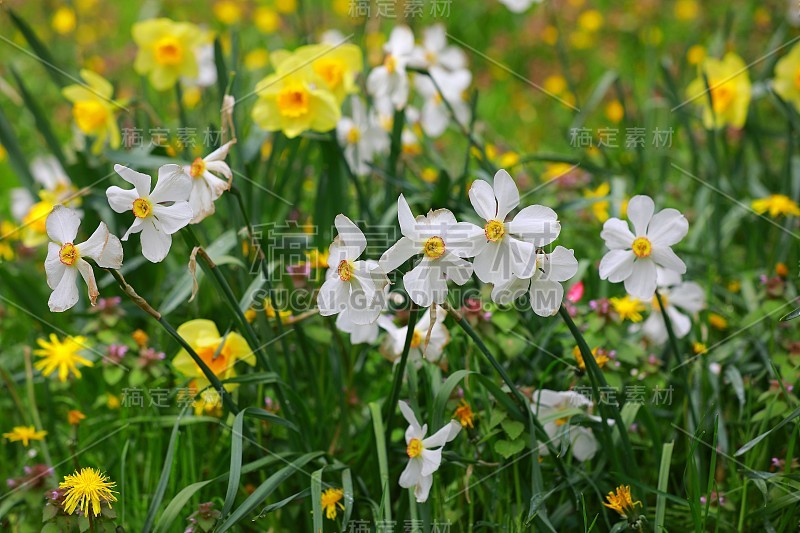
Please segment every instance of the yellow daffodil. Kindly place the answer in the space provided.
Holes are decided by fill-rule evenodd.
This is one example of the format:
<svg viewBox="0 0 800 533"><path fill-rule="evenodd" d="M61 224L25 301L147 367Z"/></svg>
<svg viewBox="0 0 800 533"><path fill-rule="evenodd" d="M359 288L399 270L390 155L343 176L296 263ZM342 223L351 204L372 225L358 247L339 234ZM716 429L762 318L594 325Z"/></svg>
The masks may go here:
<svg viewBox="0 0 800 533"><path fill-rule="evenodd" d="M263 33L274 33L280 26L280 17L275 10L264 6L262 6L255 9L253 17L253 22L258 30Z"/></svg>
<svg viewBox="0 0 800 533"><path fill-rule="evenodd" d="M198 77L198 64L196 56L196 49L207 42L209 38L207 32L192 23L176 22L166 18L158 18L135 23L132 29L133 40L138 46L138 51L133 68L141 75L147 75L150 82L157 90L166 90L172 88L180 77L193 78Z"/></svg>
<svg viewBox="0 0 800 533"><path fill-rule="evenodd" d="M231 25L238 23L242 17L242 11L239 0L219 0L212 5L212 10L215 18L224 24Z"/></svg>
<svg viewBox="0 0 800 533"><path fill-rule="evenodd" d="M358 92L358 88L355 82L356 77L363 70L363 58L361 50L358 46L351 44L341 44L336 46L329 44L319 44L299 47L282 67L285 71L294 70L304 65L308 65L316 75L324 81L327 88L336 98L340 105L347 95Z"/></svg>
<svg viewBox="0 0 800 533"><path fill-rule="evenodd" d="M202 319L196 319L187 322L178 327L178 332L194 350L201 359L221 381L236 376L234 367L235 363L241 360L252 366L255 362L254 354L242 336L234 332L230 332L223 338L213 321ZM181 349L172 361L176 370L186 377L193 378L198 382L198 388L203 388L209 384L202 371L185 349Z"/></svg>
<svg viewBox="0 0 800 533"><path fill-rule="evenodd" d="M687 97L695 104L702 108L704 126L709 129L730 126L740 129L744 126L751 97L751 84L747 68L743 60L733 52L728 52L723 59L707 58L700 64L698 76L687 88ZM703 74L707 77L712 105L709 105L709 96Z"/></svg>
<svg viewBox="0 0 800 533"><path fill-rule="evenodd" d="M622 517L630 519L637 519L635 508L636 505L642 506L641 501L633 501L631 494L630 486L618 486L615 492L609 492L606 497L607 501L603 503L603 505L619 513Z"/></svg>
<svg viewBox="0 0 800 533"><path fill-rule="evenodd" d="M60 489L65 489L64 509L67 514L73 514L78 508L85 517L90 511L95 517L101 514L101 501L111 507L111 502L117 501L113 490L115 483L110 481L108 477L99 470L91 468L82 468L81 470L64 477L64 481L59 484Z"/></svg>
<svg viewBox="0 0 800 533"><path fill-rule="evenodd" d="M334 129L341 116L340 107L334 95L327 88L326 82L311 69L289 70L283 67L294 62L290 58L281 63L277 72L264 78L255 88L259 98L252 111L252 118L260 128L270 131L281 131L289 138L293 138L308 130L319 132L326 132Z"/></svg>
<svg viewBox="0 0 800 533"><path fill-rule="evenodd" d="M34 426L15 426L10 432L2 434L4 435L2 436L11 442L21 442L25 447L29 446L30 441L35 440L42 441L47 434L47 431L37 431Z"/></svg>
<svg viewBox="0 0 800 533"><path fill-rule="evenodd" d="M329 488L322 493L321 498L321 505L327 518L331 520L335 519L337 515L337 507L344 511L344 507L341 501L343 498L343 490L341 489Z"/></svg>
<svg viewBox="0 0 800 533"><path fill-rule="evenodd" d="M610 192L610 184L605 182L593 190L586 190L583 194L584 198L592 200L591 210L594 216L599 222L604 223L609 217L609 212L610 202L606 199ZM567 168L572 168L568 166Z"/></svg>
<svg viewBox="0 0 800 533"><path fill-rule="evenodd" d="M699 5L696 0L677 0L674 6L675 15L678 20L687 21L695 19L698 15L699 11Z"/></svg>
<svg viewBox="0 0 800 533"><path fill-rule="evenodd" d="M773 83L773 88L776 94L786 101L794 105L796 109L800 110L800 45L795 45L786 56L782 57L776 64L775 69L775 77Z"/></svg>
<svg viewBox="0 0 800 533"><path fill-rule="evenodd" d="M77 378L82 377L78 365L92 367L93 363L80 355L80 352L87 348L87 338L80 336L66 336L62 342L55 334L49 334L50 343L44 339L36 340L41 349L34 350L33 354L43 358L34 363L34 367L42 372L44 376L49 376L58 370L58 377L61 382L65 382L71 373Z"/></svg>
<svg viewBox="0 0 800 533"><path fill-rule="evenodd" d="M755 200L751 204L752 209L759 214L769 213L769 216L776 218L782 216L800 216L800 208L797 203L787 196L780 194L774 194L767 197Z"/></svg>
<svg viewBox="0 0 800 533"><path fill-rule="evenodd" d="M624 117L624 107L620 101L615 99L609 102L605 107L605 115L612 123L617 124L621 122Z"/></svg>
<svg viewBox="0 0 800 533"><path fill-rule="evenodd" d="M96 137L91 149L95 153L99 153L106 140L113 149L119 148L121 140L120 131L114 114L122 105L112 100L113 87L105 78L89 70L83 69L80 74L86 85L73 84L64 88L62 92L65 98L73 104L72 112L75 123L84 134Z"/></svg>

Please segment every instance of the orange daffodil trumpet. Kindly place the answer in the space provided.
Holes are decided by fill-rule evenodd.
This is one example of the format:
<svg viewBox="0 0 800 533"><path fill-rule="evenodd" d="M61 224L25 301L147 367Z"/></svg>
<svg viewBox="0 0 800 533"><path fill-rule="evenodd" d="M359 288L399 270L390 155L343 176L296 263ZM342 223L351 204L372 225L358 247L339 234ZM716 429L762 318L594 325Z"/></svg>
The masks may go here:
<svg viewBox="0 0 800 533"><path fill-rule="evenodd" d="M421 426L409 405L403 401L398 401L399 407L409 426L405 432L406 452L409 459L406 467L399 479L399 485L404 488L414 488L414 494L417 502L422 503L427 501L433 482L433 475L440 467L442 460L442 448L457 437L462 428L458 421L452 420L433 435L426 438L427 430L427 424Z"/></svg>
<svg viewBox="0 0 800 533"><path fill-rule="evenodd" d="M360 229L346 216L340 214L334 219L338 234L329 249L329 268L326 275L326 280L319 291L318 304L321 316L328 316L339 313L346 315L345 320L357 325L366 325L375 322L382 309L386 306L385 291L388 287L388 278L381 268L374 262L357 260L366 249L367 241Z"/></svg>
<svg viewBox="0 0 800 533"><path fill-rule="evenodd" d="M685 217L678 211L672 208L664 209L654 214L654 202L649 196L637 195L628 202L627 215L632 224L635 233L631 232L628 223L617 218L611 218L605 222L601 235L610 251L602 259L599 266L600 277L614 283L623 282L626 290L630 295L641 300L650 300L654 296L657 285L657 266L683 275L686 271L686 265L675 253L671 247L681 241L688 231L689 225Z"/></svg>
<svg viewBox="0 0 800 533"><path fill-rule="evenodd" d="M121 240L125 242L130 234L141 233L142 255L154 264L162 261L168 253L172 242L171 235L187 225L195 217L188 201L192 185L191 179L179 165L169 164L158 169L158 182L151 192L151 177L121 165L115 165L115 171L127 182L134 185L134 189L126 190L116 186L109 187L106 192L110 206L118 213L132 211L135 219Z"/></svg>
<svg viewBox="0 0 800 533"><path fill-rule="evenodd" d="M106 224L102 222L88 240L81 243L75 243L81 220L76 211L61 205L56 205L46 220L47 234L51 241L48 246L48 253L44 263L48 285L53 291L47 304L52 312L62 312L71 308L76 304L79 298L76 281L79 273L87 284L90 303L94 306L99 293L92 267L84 258L93 259L99 267L117 269L121 267L123 259L123 251L119 239L110 233Z"/></svg>

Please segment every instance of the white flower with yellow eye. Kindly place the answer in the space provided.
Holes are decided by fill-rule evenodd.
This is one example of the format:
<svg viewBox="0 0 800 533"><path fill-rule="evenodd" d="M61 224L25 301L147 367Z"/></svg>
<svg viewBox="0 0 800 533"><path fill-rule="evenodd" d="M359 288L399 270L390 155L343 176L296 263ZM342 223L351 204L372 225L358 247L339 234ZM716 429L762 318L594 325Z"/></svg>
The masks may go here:
<svg viewBox="0 0 800 533"><path fill-rule="evenodd" d="M387 43L384 46L385 56L384 63L372 69L367 79L367 91L373 97L376 106L386 112L392 108L399 110L406 106L409 93L409 81L406 68L414 48L414 36L411 30L406 26L401 25L394 28Z"/></svg>
<svg viewBox="0 0 800 533"><path fill-rule="evenodd" d="M317 303L322 317L345 312L348 321L358 325L365 325L374 322L386 305L385 289L388 285L388 278L381 268L374 262L357 260L366 248L366 238L359 228L346 216L340 214L334 219L338 234L329 249L327 279L320 289Z"/></svg>
<svg viewBox="0 0 800 533"><path fill-rule="evenodd" d="M215 212L214 202L226 191L230 189L232 177L232 173L228 164L224 161L231 147L236 141L232 140L220 147L204 158L196 158L191 165L183 166L184 170L191 178L191 190L188 201L194 215L191 221L192 224L196 224ZM221 174L225 179L218 178L214 173Z"/></svg>
<svg viewBox="0 0 800 533"><path fill-rule="evenodd" d="M456 121L465 127L469 124L470 109L465 97L466 92L472 80L472 74L465 69L450 72L438 67L432 67L429 71L429 76L419 75L415 76L415 87L425 101L420 114L420 123L423 130L429 137L435 138L443 134L451 120L451 109Z"/></svg>
<svg viewBox="0 0 800 533"><path fill-rule="evenodd" d="M44 264L48 285L53 291L47 304L52 312L62 312L71 308L77 303L79 296L76 280L79 273L87 284L90 303L94 305L99 294L92 267L84 258L93 259L99 267L117 269L122 266L123 252L119 239L110 233L105 223L101 223L88 240L82 243L75 243L81 219L75 211L61 205L56 205L46 219L47 233L51 241L48 246L48 253Z"/></svg>
<svg viewBox="0 0 800 533"><path fill-rule="evenodd" d="M444 349L450 339L450 335L444 324L446 313L443 309L437 310L435 321L431 327L431 310L427 309L414 326L408 357L408 361L419 367L423 359L435 364L440 361ZM382 353L390 360L395 363L399 361L402 355L409 326L398 327L388 315L379 316L377 324L388 333L382 346Z"/></svg>
<svg viewBox="0 0 800 533"><path fill-rule="evenodd" d="M654 202L649 196L640 195L632 198L628 203L627 212L628 219L632 222L635 234L630 231L628 223L617 218L611 218L605 222L601 235L610 251L604 255L599 266L600 277L615 283L624 282L625 290L632 296L641 300L648 300L653 297L657 284L657 266L682 274L686 272L686 265L674 252L671 247L679 242L688 232L688 221L680 212L673 208L663 209L654 215Z"/></svg>
<svg viewBox="0 0 800 533"><path fill-rule="evenodd" d="M422 44L414 47L409 62L413 67L430 69L434 67L451 71L465 69L467 62L466 54L460 48L447 44L446 27L442 24L435 24L423 30Z"/></svg>
<svg viewBox="0 0 800 533"><path fill-rule="evenodd" d="M515 278L529 278L533 276L536 265L536 249L550 244L558 237L561 228L556 214L552 209L539 205L528 206L520 211L513 219L506 221L508 214L520 204L519 192L513 180L507 172L501 169L495 174L493 187L483 180L475 180L469 191L469 197L473 207L479 216L486 221L483 242L477 251L473 263L475 273L483 283L504 284L509 283Z"/></svg>
<svg viewBox="0 0 800 533"><path fill-rule="evenodd" d="M544 389L540 389L534 393L531 409L542 424L552 447L558 450L564 441L569 443L574 458L581 462L592 459L598 450L598 443L591 430L571 423L571 418L579 414L581 410L591 408L592 401L581 394L574 391L565 391L561 392ZM549 455L549 450L545 443L539 442L539 455ZM599 417L585 414L588 419L598 422L603 422Z"/></svg>
<svg viewBox="0 0 800 533"><path fill-rule="evenodd" d="M562 283L572 278L577 272L579 266L572 250L558 245L551 254L540 252L536 253L535 268L534 274L528 278L513 278L510 282L494 285L492 292L492 300L501 305L508 305L528 292L532 309L537 315L545 317L554 315L562 304L564 292Z"/></svg>
<svg viewBox="0 0 800 533"><path fill-rule="evenodd" d="M681 276L675 272L662 269L658 269L657 277L659 290L666 312L670 319L671 325L677 338L683 338L691 331L692 323L689 315L695 315L706 307L706 294L704 290L699 284L689 281L682 281ZM654 297L652 303L652 311L646 320L640 325L643 335L656 344L664 344L668 339L668 334L662 311L656 297Z"/></svg>
<svg viewBox="0 0 800 533"><path fill-rule="evenodd" d="M399 401L399 407L404 417L409 424L405 434L406 446L406 451L409 461L399 480L399 485L404 488L414 487L415 498L419 504L427 501L433 481L433 475L440 467L442 460L442 450L445 444L454 440L462 428L458 421L452 420L446 425L430 437L425 438L427 431L427 424L420 426L410 406L405 402Z"/></svg>
<svg viewBox="0 0 800 533"><path fill-rule="evenodd" d="M115 171L126 181L135 186L133 190L126 190L116 186L109 187L106 192L110 207L119 214L131 210L136 218L130 227L121 240L126 241L129 235L141 232L142 252L145 258L154 263L162 261L168 253L172 242L171 235L187 225L194 216L188 200L192 187L192 180L179 165L170 164L159 167L157 184L151 193L151 177L121 165L115 165Z"/></svg>
<svg viewBox="0 0 800 533"><path fill-rule="evenodd" d="M383 254L379 262L385 272L389 273L414 256L421 254L423 259L409 272L403 276L405 290L416 304L422 307L429 307L433 304L443 304L448 293L447 281L451 280L459 285L465 285L472 273L472 264L464 258L474 256L483 236L481 228L473 224L465 222L457 222L452 212L446 209L431 211L425 216L421 215L415 219L403 195L399 195L398 204L398 220L403 237Z"/></svg>
<svg viewBox="0 0 800 533"><path fill-rule="evenodd" d="M368 114L363 101L355 95L351 100L351 117L343 116L337 124L337 136L340 144L344 149L345 158L352 172L358 175L365 175L371 172L370 165L373 161L375 156L387 152L390 146L389 136L386 130L382 127L376 114Z"/></svg>

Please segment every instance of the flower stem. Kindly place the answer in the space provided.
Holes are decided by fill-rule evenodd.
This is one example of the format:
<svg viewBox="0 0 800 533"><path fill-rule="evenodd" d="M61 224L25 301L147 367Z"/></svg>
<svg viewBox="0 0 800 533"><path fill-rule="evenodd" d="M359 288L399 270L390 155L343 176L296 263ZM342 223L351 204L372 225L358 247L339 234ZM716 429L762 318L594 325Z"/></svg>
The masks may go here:
<svg viewBox="0 0 800 533"><path fill-rule="evenodd" d="M656 296L668 336L671 350L674 354L678 362L685 392L686 393L690 416L693 423L696 429L698 422L698 413L695 408L691 393L689 382L687 369L683 366L683 358L681 354L677 339L672 326L670 317L666 311L662 297L658 290L656 290Z"/></svg>
<svg viewBox="0 0 800 533"><path fill-rule="evenodd" d="M385 403L386 413L384 417L387 436L391 433L391 425L397 403L398 402L403 378L405 371L415 328L419 314L419 308L413 301L411 304L409 317L403 351L399 362L395 370L394 379L388 401Z"/></svg>

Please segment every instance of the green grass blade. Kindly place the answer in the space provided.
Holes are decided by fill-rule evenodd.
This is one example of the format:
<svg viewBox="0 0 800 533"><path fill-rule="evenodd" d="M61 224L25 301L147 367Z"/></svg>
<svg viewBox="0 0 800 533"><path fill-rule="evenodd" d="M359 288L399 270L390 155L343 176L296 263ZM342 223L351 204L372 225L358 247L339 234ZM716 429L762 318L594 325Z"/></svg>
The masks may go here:
<svg viewBox="0 0 800 533"><path fill-rule="evenodd" d="M25 39L33 50L33 53L45 67L47 72L53 80L59 87L63 87L68 83L68 79L63 69L57 66L54 58L45 44L39 38L31 27L11 9L6 9L7 12L13 23L22 34Z"/></svg>
<svg viewBox="0 0 800 533"><path fill-rule="evenodd" d="M28 163L23 153L13 129L7 117L0 107L0 142L6 150L9 162L13 172L19 178L20 184L32 192L34 191L34 180Z"/></svg>
<svg viewBox="0 0 800 533"><path fill-rule="evenodd" d="M342 531L346 531L352 513L354 500L354 495L352 477L350 469L344 469L342 472L342 482L344 505L345 507L342 524Z"/></svg>
<svg viewBox="0 0 800 533"><path fill-rule="evenodd" d="M181 419L187 408L185 408L174 424L168 445L163 468L157 487L152 499L142 531L146 533L150 531L155 520L156 515L163 499L172 468L173 461L177 444Z"/></svg>
<svg viewBox="0 0 800 533"><path fill-rule="evenodd" d="M669 475L674 442L669 442L662 445L662 454L659 469L658 485L657 487L659 492L656 502L656 510L654 524L654 529L655 533L659 533L666 530L664 527L664 523L666 507L666 492L669 479Z"/></svg>
<svg viewBox="0 0 800 533"><path fill-rule="evenodd" d="M385 520L391 521L392 517L389 482L389 478L385 431L380 408L376 402L371 402L369 406L372 416L376 447L378 457L382 496L381 499L381 506Z"/></svg>
<svg viewBox="0 0 800 533"><path fill-rule="evenodd" d="M321 477L325 467L324 467L312 473L311 480L311 494L313 517L313 532L322 532L323 520L322 514L321 497L322 492L321 483Z"/></svg>
<svg viewBox="0 0 800 533"><path fill-rule="evenodd" d="M434 400L433 415L433 428L440 428L443 424L444 416L444 412L447 402L456 386L468 375L475 372L464 370L458 370L450 375L438 391Z"/></svg>

